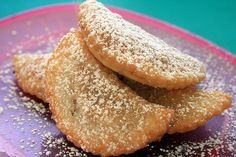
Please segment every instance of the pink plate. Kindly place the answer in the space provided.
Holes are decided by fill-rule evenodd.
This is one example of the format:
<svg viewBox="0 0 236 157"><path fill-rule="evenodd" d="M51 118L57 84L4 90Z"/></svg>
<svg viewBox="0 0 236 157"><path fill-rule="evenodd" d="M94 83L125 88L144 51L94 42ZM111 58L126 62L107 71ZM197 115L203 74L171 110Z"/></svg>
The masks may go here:
<svg viewBox="0 0 236 157"><path fill-rule="evenodd" d="M11 59L12 55L18 53L47 53L51 52L59 39L72 27L78 27L76 21L76 6L72 4L67 5L53 6L32 11L25 13L0 21L0 39L1 43L0 54L0 157L11 156L23 157L52 156L93 156L84 152L80 149L75 148L56 127L54 122L50 117L51 115L48 109L48 105L33 97L24 93L17 87L12 68ZM207 81L199 85L199 88L223 90L231 94L235 100L236 96L236 58L231 54L207 41L185 31L163 22L130 12L114 8L109 9L120 14L128 20L140 26L149 32L161 38L168 43L206 63L208 67ZM234 156L236 153L236 120L235 116L236 112L235 104L233 104L233 108L214 118L205 125L193 131L183 134L165 135L161 142L156 142L151 144L144 149L138 151L130 156L192 156Z"/></svg>

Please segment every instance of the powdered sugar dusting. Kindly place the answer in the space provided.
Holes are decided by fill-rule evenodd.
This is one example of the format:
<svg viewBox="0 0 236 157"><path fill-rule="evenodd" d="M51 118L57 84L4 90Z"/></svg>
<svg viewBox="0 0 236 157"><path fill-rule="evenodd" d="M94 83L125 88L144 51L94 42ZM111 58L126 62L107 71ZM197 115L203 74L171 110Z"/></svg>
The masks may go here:
<svg viewBox="0 0 236 157"><path fill-rule="evenodd" d="M135 94L127 87L120 83L116 76L108 69L104 67L90 54L82 41L80 41L80 35L76 30L72 29L62 40L54 52L52 58L47 66L46 81L49 92L51 96L50 99L53 115L59 127L75 144L80 146L85 150L89 151L95 154L106 155L118 155L135 151L146 146L146 144L160 138L165 132L170 120L171 112L163 107L149 103ZM154 128L156 133L151 133ZM102 144L103 149L99 149Z"/></svg>
<svg viewBox="0 0 236 157"><path fill-rule="evenodd" d="M236 91L236 70L235 72L236 66L211 52L209 50L200 47L190 42L186 43L187 41L177 36L174 36L170 33L147 26L142 27L165 40L168 44L173 45L180 50L185 53L190 54L203 62L207 65L207 79L197 87L208 90L222 90L232 95L233 99L233 104L232 108L225 111L222 116L217 117L212 120L204 127L200 128L195 131L185 134L169 135L165 138L171 140L172 138L176 139L170 145L169 140L167 143L163 142L160 144L155 145L151 145L149 149L151 156L172 156L177 154L177 156L197 156L195 155L204 156L210 155L215 156L219 156L223 154L227 156L234 155L236 150L231 149L236 147L235 137L236 133L235 121L236 107L235 109ZM160 151L153 151L157 149ZM223 125L219 122L222 121Z"/></svg>
<svg viewBox="0 0 236 157"><path fill-rule="evenodd" d="M42 150L44 151L40 151L39 154L45 156L43 155L50 156L60 157L62 156L75 157L73 156L80 157L87 157L87 155L77 148L73 146L70 145L72 144L68 144L68 141L64 139L66 138L60 137L56 137L50 132L46 132L43 137L43 138L44 141L42 145L45 149ZM59 152L56 150L60 150Z"/></svg>
<svg viewBox="0 0 236 157"><path fill-rule="evenodd" d="M208 68L208 80L199 86L205 89L220 89L225 91L233 96L233 108L224 112L223 116L216 117L205 126L196 130L196 131L184 134L166 135L161 142L152 143L148 147L133 154L130 156L146 156L150 157L163 156L205 156L209 155L214 156L233 156L236 154L235 150L236 124L235 116L236 110L235 106L236 94L236 66L228 62L204 48L195 45L190 42L165 31L131 20L131 22L141 26L147 31L162 38L166 42L177 48L183 52L190 54L207 64ZM10 141L15 144L15 147L29 156L44 156L47 151L52 153L48 156L53 156L59 154L58 156L70 156L67 154L76 154L78 151L82 156L86 154L67 141L65 137L57 130L54 123L51 119L48 111L47 105L25 94L18 88L14 82L14 77L12 67L10 59L0 60L0 105L3 109L3 111L0 115L0 133ZM12 57L12 53L22 53L29 52L33 53L38 52L51 52L56 40L60 39L52 35L49 35L51 41L54 41L54 43L48 43L48 38L43 38L26 34L27 39L38 39L32 44L27 46L23 46L14 42L8 44L12 47L7 51L1 51L1 53L10 53L7 55ZM24 99L16 104L13 99ZM45 113L41 114L41 110L49 114L49 116L44 117ZM34 109L33 106L42 106L38 109ZM55 147L50 145L50 143L56 143L57 143ZM61 144L61 137L66 144ZM0 151L7 151L0 147ZM29 103L33 99L34 104ZM25 103L32 107L26 107ZM19 124L15 122L19 120ZM31 117L28 118L28 113ZM39 120L45 118L45 120ZM91 156L91 154L86 155Z"/></svg>
<svg viewBox="0 0 236 157"><path fill-rule="evenodd" d="M50 55L48 54L36 54L32 55L23 54L19 55L15 55L13 58L13 62L16 79L18 83L22 90L29 94L34 95L43 100L46 102L45 89L45 80L44 82L45 74L45 69Z"/></svg>
<svg viewBox="0 0 236 157"><path fill-rule="evenodd" d="M188 55L182 53L178 50L168 45L159 38L148 33L139 27L125 20L118 15L111 12L100 3L93 1L87 1L81 5L81 10L79 14L79 19L81 28L85 32L88 46L92 49L93 54L99 54L94 57L103 54L108 57L114 58L114 64L118 64L115 69L112 65L106 65L105 62L106 58L97 58L107 66L117 72L126 76L134 79L134 77L130 76L123 71L135 68L135 74L140 78L146 78L142 83L158 87L173 88L178 88L197 83L203 80L205 76L205 70L203 64ZM93 47L100 47L101 50L96 49L93 53ZM122 65L126 65L128 67L124 70ZM149 83L149 78L153 79ZM157 81L153 81L154 77Z"/></svg>
<svg viewBox="0 0 236 157"><path fill-rule="evenodd" d="M15 77L13 73L13 68L10 59L6 62L1 62L0 71L0 108L2 109L2 113L0 115L1 122L0 125L0 131L1 137L6 138L9 145L14 144L12 147L14 147L28 156L50 156L54 155L59 156L87 156L80 149L74 148L72 144L67 141L65 137L60 134L56 127L51 119L51 114L48 108L48 105L37 99L23 92L17 85L15 81ZM44 60L40 60L41 66L37 67L32 64L28 69L24 67L21 72L21 75L29 75L28 73L31 71L35 71L37 72L35 76L39 78L44 77L44 68L46 63ZM37 53L39 54L32 55L30 59L34 60L41 56L47 58L46 55L42 55L39 53L46 52L51 52L56 42L55 37L49 37L54 39L53 43L47 42L46 48L39 51L33 51L33 53ZM49 133L57 141L56 135L60 135L60 140L63 140L64 144L64 147L60 147L53 145L54 150L52 152L50 147L47 144L49 143L47 138ZM5 149L3 144L4 141L0 141L0 147L4 147L0 151L6 152L8 154L13 156L18 153L13 150ZM24 64L25 59L22 54L19 62ZM30 80L34 87L35 86L34 81ZM40 42L38 46L42 46ZM53 144L53 140L49 141ZM42 88L40 83L39 87Z"/></svg>
<svg viewBox="0 0 236 157"><path fill-rule="evenodd" d="M171 91L164 89L159 89L148 86L143 85L137 82L123 78L123 81L134 90L137 94L141 96L150 102L162 105L175 111L175 116L170 128L169 127L168 133L172 134L175 133L183 133L189 131L194 130L198 127L203 125L208 122L208 120L219 114L231 106L231 98L229 95L222 92L201 90L194 87L189 87L184 89L178 90L171 90Z"/></svg>

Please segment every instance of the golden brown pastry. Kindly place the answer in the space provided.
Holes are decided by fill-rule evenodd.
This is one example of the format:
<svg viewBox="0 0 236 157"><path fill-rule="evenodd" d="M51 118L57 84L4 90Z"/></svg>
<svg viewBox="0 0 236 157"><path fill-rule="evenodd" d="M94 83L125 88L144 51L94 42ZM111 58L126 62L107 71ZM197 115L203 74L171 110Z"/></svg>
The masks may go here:
<svg viewBox="0 0 236 157"><path fill-rule="evenodd" d="M162 105L175 111L175 115L174 120L171 126L168 130L168 134L178 133L182 133L196 129L196 128L205 124L212 118L220 114L226 109L231 107L232 103L232 97L229 95L221 91L207 91L199 89L195 87L190 87L183 89L174 90L158 89L148 86L143 85L139 83L125 78L123 81L132 89L137 92L137 94L144 98L150 102Z"/></svg>
<svg viewBox="0 0 236 157"><path fill-rule="evenodd" d="M88 0L80 5L79 22L84 37L89 48L92 53L102 64L124 76L141 83L156 87L171 89L183 88L201 82L205 77L205 68L203 64L196 59L186 54L181 53L180 51L170 46L160 39L148 33L139 27L123 19L120 15L113 13L100 3L93 0Z"/></svg>
<svg viewBox="0 0 236 157"><path fill-rule="evenodd" d="M34 95L40 99L41 99L46 102L45 91L45 79L44 81L45 75L45 70L50 54L18 54L13 57L13 66L15 74L16 80L19 86L23 91L32 95Z"/></svg>
<svg viewBox="0 0 236 157"><path fill-rule="evenodd" d="M232 99L229 95L223 92L219 91L207 91L198 89L195 87L189 87L184 89L178 90L171 90L171 91L163 89L156 89L152 87L143 85L134 81L125 78L123 81L130 87L140 95L140 96L153 103L156 103L172 109L175 111L175 117L172 123L170 128L168 129L168 133L172 134L173 133L182 133L196 129L198 127L203 125L208 122L208 120L221 113L227 108L231 107L231 103ZM26 54L28 55L21 55L28 59L28 63L35 63L36 67L38 63L38 68L32 68L28 69L28 73L35 73L38 71L45 71L46 63L47 58L48 60L48 55L42 56L44 55L38 55L37 58L44 58L44 60L40 60L41 62L34 62L36 55ZM45 91L44 86L37 88L41 89L40 93L41 92ZM26 64L20 69L28 68L30 66ZM25 81L26 87L28 87L27 83L31 84L33 83L29 81ZM28 93L28 88L23 89ZM38 78L31 78L35 80L39 80ZM37 77L41 75L34 75L34 77ZM24 76L19 75L19 77L23 77ZM37 85L43 85L41 83ZM38 95L36 91L35 95ZM39 66L40 65L45 65L43 66Z"/></svg>
<svg viewBox="0 0 236 157"><path fill-rule="evenodd" d="M60 42L49 61L46 70L47 97L49 97L50 109L57 126L76 146L80 147L84 150L91 153L104 156L110 156L131 153L146 146L150 142L158 140L166 133L173 115L173 110L164 107L159 105L150 103L140 97L128 87L119 81L117 77L113 72L102 65L91 55L83 41L79 32L73 28Z"/></svg>

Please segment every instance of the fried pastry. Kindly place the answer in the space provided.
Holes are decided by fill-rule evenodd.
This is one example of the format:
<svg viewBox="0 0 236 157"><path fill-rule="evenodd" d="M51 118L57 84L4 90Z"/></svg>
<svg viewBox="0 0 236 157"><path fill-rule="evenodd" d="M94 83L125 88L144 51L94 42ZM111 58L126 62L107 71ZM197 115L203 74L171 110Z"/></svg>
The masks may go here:
<svg viewBox="0 0 236 157"><path fill-rule="evenodd" d="M115 74L97 61L88 50L78 31L73 28L68 34L63 37L50 59L46 68L46 93L49 98L50 108L54 119L58 128L77 146L88 152L99 155L106 156L110 156L131 153L139 149L144 147L149 143L156 140L160 140L167 130L173 114L173 110L164 108L165 107L147 102L146 100L140 97L128 87L119 80Z"/></svg>
<svg viewBox="0 0 236 157"><path fill-rule="evenodd" d="M186 54L181 53L180 51L167 44L159 38L148 33L139 27L123 19L120 15L113 13L100 3L94 0L88 0L81 4L78 17L80 26L87 45L92 53L102 64L118 73L138 82L155 87L174 89L182 88L199 83L205 78L205 68L203 64L196 59Z"/></svg>
<svg viewBox="0 0 236 157"><path fill-rule="evenodd" d="M175 115L174 120L171 126L168 130L168 134L178 133L182 133L196 129L196 128L205 124L212 118L218 115L231 106L232 101L232 97L225 93L220 91L206 91L199 89L195 87L190 87L183 89L174 90L158 89L148 86L143 85L135 81L124 78L123 81L132 89L137 92L137 94L144 98L150 102L163 105L168 108L175 110Z"/></svg>
<svg viewBox="0 0 236 157"><path fill-rule="evenodd" d="M14 55L13 60L13 66L15 74L16 80L20 88L25 92L35 96L42 100L46 102L45 91L45 79L44 81L45 75L45 70L50 54L17 54L19 55Z"/></svg>
<svg viewBox="0 0 236 157"><path fill-rule="evenodd" d="M195 87L190 87L180 90L174 90L170 91L163 89L156 89L149 86L146 86L131 80L125 78L123 81L135 91L142 97L151 102L160 104L164 106L172 109L176 112L174 121L172 122L171 126L167 132L171 134L176 133L182 133L193 130L198 127L204 125L208 120L221 113L225 109L231 107L231 97L226 94L222 92L212 91L206 91L198 89ZM22 60L27 58L29 64L19 67L16 66L20 64L15 64L15 68L17 69L21 68L22 70L31 66L29 65L33 63L37 67L28 69L28 73L37 73L37 71L41 71L44 73L47 61L49 57L48 56L27 54L28 55L21 55L18 57L23 56ZM42 82L37 82L38 86L39 90L38 91L42 93L45 91L44 87L44 82L40 81ZM24 83L26 87L33 83L31 81L27 81L26 82L27 78ZM22 73L18 73L18 77L22 78L23 77ZM24 91L30 93L28 88L24 88ZM39 94L37 92L31 93L31 94L35 95ZM38 78L31 78L35 80L42 80ZM33 75L37 77L42 75ZM43 59L35 59L38 58L45 58ZM33 60L39 60L36 62ZM35 86L36 82L33 82Z"/></svg>

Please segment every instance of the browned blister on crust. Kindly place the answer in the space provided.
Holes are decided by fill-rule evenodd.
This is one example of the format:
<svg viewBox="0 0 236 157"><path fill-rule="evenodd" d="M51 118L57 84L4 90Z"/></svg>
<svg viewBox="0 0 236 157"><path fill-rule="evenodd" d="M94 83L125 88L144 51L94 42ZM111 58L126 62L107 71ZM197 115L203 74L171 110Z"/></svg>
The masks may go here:
<svg viewBox="0 0 236 157"><path fill-rule="evenodd" d="M45 55L41 54L17 54L19 55L14 55L13 60L13 66L15 74L16 80L20 88L25 92L35 96L42 100L46 102L45 91L45 80L44 82L45 74L45 69L50 55L48 54Z"/></svg>
<svg viewBox="0 0 236 157"><path fill-rule="evenodd" d="M220 114L226 109L231 107L232 103L232 97L224 92L218 91L206 91L199 89L195 87L189 87L184 89L174 90L158 89L148 86L143 85L139 83L129 80L125 78L124 82L141 96L150 102L160 104L175 111L175 117L171 127L168 129L168 133L172 134L175 133L182 133L196 129L196 128L205 124L212 118Z"/></svg>
<svg viewBox="0 0 236 157"><path fill-rule="evenodd" d="M92 1L87 1L80 6L79 19L80 26L84 37L86 39L86 43L93 54L102 64L119 73L120 74L144 84L156 87L171 89L175 89L182 88L199 83L205 78L205 68L203 64L196 59L186 54L181 53L180 51L170 46L160 39L148 33L139 27L125 20L117 14L113 13L101 4L100 2Z"/></svg>
<svg viewBox="0 0 236 157"><path fill-rule="evenodd" d="M131 153L146 146L149 143L156 140L160 140L167 130L173 114L173 110L167 109L165 107L153 104L140 97L128 87L120 81L114 73L101 64L91 55L83 41L80 34L77 30L72 29L59 43L48 63L46 70L47 95L50 99L50 109L57 126L68 138L71 141L77 146L88 152L99 155L106 156L125 154Z"/></svg>

